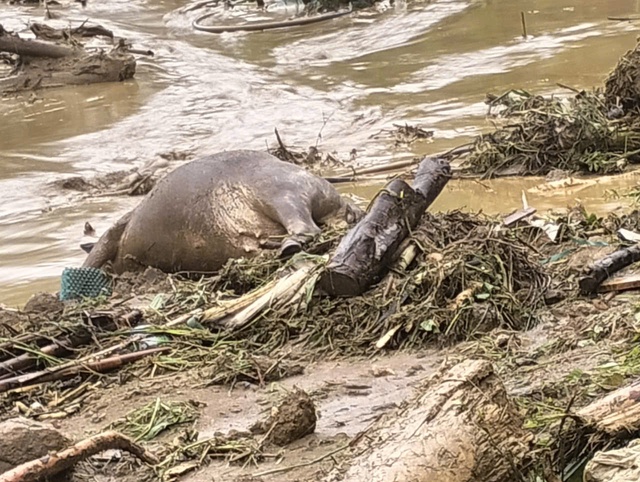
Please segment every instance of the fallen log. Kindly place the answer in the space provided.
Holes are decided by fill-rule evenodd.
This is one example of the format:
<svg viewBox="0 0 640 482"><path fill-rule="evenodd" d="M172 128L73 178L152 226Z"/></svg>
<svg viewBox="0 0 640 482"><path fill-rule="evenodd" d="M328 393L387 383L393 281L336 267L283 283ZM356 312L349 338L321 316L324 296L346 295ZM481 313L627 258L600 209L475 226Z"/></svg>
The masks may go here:
<svg viewBox="0 0 640 482"><path fill-rule="evenodd" d="M124 49L116 47L109 52L99 51L91 54L80 47L70 47L53 43L22 39L18 36L7 33L0 24L0 52L6 52L19 55L22 61L8 77L0 78L0 95L41 88L47 88L107 82L117 82L132 78L135 73L136 62L134 57Z"/></svg>
<svg viewBox="0 0 640 482"><path fill-rule="evenodd" d="M38 89L108 82L119 82L132 78L135 73L136 62L133 56L114 49L111 53L100 52L89 54L81 50L82 54L57 59L47 58L31 60L28 64L24 64L16 74L0 80L0 92L5 94Z"/></svg>
<svg viewBox="0 0 640 482"><path fill-rule="evenodd" d="M392 180L372 202L366 215L343 238L329 262L319 282L323 290L332 296L355 296L362 293L379 280L392 261L401 243L417 225L426 210L438 196L452 175L449 164L444 159L427 157L420 164L412 186L399 179Z"/></svg>
<svg viewBox="0 0 640 482"><path fill-rule="evenodd" d="M30 24L30 29L35 36L40 39L53 41L58 40L66 40L75 37L84 38L88 37L103 36L113 39L114 35L113 32L100 25L86 25L86 21L76 28L56 29L44 24L34 22Z"/></svg>
<svg viewBox="0 0 640 482"><path fill-rule="evenodd" d="M65 46L44 42L22 39L16 35L10 35L5 33L0 35L0 52L7 52L19 55L25 57L34 57L61 58L75 55L76 50Z"/></svg>
<svg viewBox="0 0 640 482"><path fill-rule="evenodd" d="M419 388L418 395L404 407L386 415L360 436L352 449L353 458L349 469L334 469L343 473L340 479L346 482L497 482L507 480L524 480L520 469L526 461L531 438L522 428L522 421L517 409L510 401L500 380L494 373L490 363L483 360L466 360L451 369L438 373ZM336 473L331 473L324 481L335 480Z"/></svg>
<svg viewBox="0 0 640 482"><path fill-rule="evenodd" d="M72 467L79 462L101 452L114 449L127 451L149 465L155 465L159 463L158 459L144 448L127 437L115 431L109 431L91 437L82 441L67 449L20 465L0 475L0 482L35 482L39 480L46 480Z"/></svg>
<svg viewBox="0 0 640 482"><path fill-rule="evenodd" d="M630 265L640 260L640 245L634 245L616 251L589 266L585 275L580 278L579 283L580 291L584 294L591 294L596 293L601 283L613 274Z"/></svg>
<svg viewBox="0 0 640 482"><path fill-rule="evenodd" d="M579 410L576 415L584 424L598 432L606 435L610 438L625 437L640 431L640 380L615 391Z"/></svg>

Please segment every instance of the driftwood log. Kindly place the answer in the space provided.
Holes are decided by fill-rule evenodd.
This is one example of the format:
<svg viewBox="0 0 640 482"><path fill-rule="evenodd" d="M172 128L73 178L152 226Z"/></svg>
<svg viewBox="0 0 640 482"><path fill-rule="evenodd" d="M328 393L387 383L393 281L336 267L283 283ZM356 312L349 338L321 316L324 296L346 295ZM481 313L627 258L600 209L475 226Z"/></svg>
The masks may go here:
<svg viewBox="0 0 640 482"><path fill-rule="evenodd" d="M106 450L117 449L126 451L137 457L147 464L155 465L159 462L157 458L127 437L117 432L109 431L88 438L67 449L18 466L0 475L0 482L35 482L39 480L46 480L72 467L77 463L91 456Z"/></svg>
<svg viewBox="0 0 640 482"><path fill-rule="evenodd" d="M84 23L77 27L73 28L59 29L53 28L45 24L34 22L30 24L30 29L38 39L51 41L64 40L75 37L82 38L100 36L107 37L113 39L114 35L113 32L100 25L88 25Z"/></svg>
<svg viewBox="0 0 640 482"><path fill-rule="evenodd" d="M115 82L130 79L135 73L136 59L125 50L117 47L108 52L100 51L90 53L80 47L23 39L16 35L8 33L0 24L0 51L20 55L21 61L18 68L6 78L0 78L0 94L4 94L37 89L106 82Z"/></svg>
<svg viewBox="0 0 640 482"><path fill-rule="evenodd" d="M531 439L522 429L522 420L515 406L511 403L501 382L494 373L490 363L483 360L466 360L447 371L443 371L428 380L418 391L418 396L401 409L386 415L361 437L352 449L355 457L340 479L349 482L501 482L507 480L521 480L520 468L525 462ZM326 481L331 480L337 474L330 474Z"/></svg>
<svg viewBox="0 0 640 482"><path fill-rule="evenodd" d="M367 213L359 223L346 234L328 263L325 271L321 277L320 284L324 291L333 296L355 296L362 293L379 280L394 258L401 243L418 224L425 211L435 200L451 177L451 170L448 162L440 158L431 158L427 157L420 163L412 186L399 179L392 180L372 202Z"/></svg>
<svg viewBox="0 0 640 482"><path fill-rule="evenodd" d="M613 274L630 265L640 260L640 245L634 245L616 251L592 264L588 269L586 273L579 281L579 285L580 291L584 294L591 294L596 293L601 283Z"/></svg>
<svg viewBox="0 0 640 482"><path fill-rule="evenodd" d="M627 438L632 434L640 431L640 380L615 391L579 410L576 414L583 424L594 429L595 431L606 435L610 438Z"/></svg>
<svg viewBox="0 0 640 482"><path fill-rule="evenodd" d="M65 46L38 41L22 39L15 35L4 34L0 36L0 51L16 54L27 57L61 58L74 55L75 49Z"/></svg>

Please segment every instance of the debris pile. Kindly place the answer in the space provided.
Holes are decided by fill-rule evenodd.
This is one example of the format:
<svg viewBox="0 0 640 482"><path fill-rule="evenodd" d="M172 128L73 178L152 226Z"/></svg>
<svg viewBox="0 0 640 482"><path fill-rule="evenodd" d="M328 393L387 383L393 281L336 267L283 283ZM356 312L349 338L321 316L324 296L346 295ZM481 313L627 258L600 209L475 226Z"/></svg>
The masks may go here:
<svg viewBox="0 0 640 482"><path fill-rule="evenodd" d="M130 79L135 75L136 61L129 46L122 38L115 42L112 32L98 25L91 26L83 24L75 28L61 29L54 29L43 24L33 23L31 30L39 40L22 39L18 34L8 32L0 24L0 55L13 66L10 72L0 79L0 94L4 95L29 90L64 86L106 82L118 82ZM109 43L96 51L91 51L85 48L79 39L96 36L103 36L109 39Z"/></svg>
<svg viewBox="0 0 640 482"><path fill-rule="evenodd" d="M499 96L491 95L487 101L491 109L501 108L499 115L504 124L496 130L478 137L469 151L462 156L463 165L468 171L488 177L507 175L545 175L554 170L603 174L621 171L627 164L640 162L640 112L638 108L640 69L640 44L621 59L606 81L605 89L577 91L572 95L547 98L520 90L512 90Z"/></svg>

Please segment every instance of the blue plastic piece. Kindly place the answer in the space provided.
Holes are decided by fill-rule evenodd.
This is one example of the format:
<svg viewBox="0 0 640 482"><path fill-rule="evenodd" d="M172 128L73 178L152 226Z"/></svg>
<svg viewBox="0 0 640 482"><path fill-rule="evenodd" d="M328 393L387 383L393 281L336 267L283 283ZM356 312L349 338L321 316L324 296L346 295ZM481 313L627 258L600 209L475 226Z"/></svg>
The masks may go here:
<svg viewBox="0 0 640 482"><path fill-rule="evenodd" d="M103 271L96 268L64 268L61 278L61 288L59 297L62 301L86 298L95 298L101 296L108 296L112 295L111 278Z"/></svg>

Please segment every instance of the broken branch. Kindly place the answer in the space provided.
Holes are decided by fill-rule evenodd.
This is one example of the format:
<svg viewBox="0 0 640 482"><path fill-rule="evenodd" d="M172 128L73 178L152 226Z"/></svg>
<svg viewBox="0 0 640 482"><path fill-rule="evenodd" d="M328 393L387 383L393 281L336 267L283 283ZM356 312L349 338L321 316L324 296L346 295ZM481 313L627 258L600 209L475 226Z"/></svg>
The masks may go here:
<svg viewBox="0 0 640 482"><path fill-rule="evenodd" d="M109 431L91 437L80 442L69 448L52 455L46 456L20 465L0 475L0 482L34 482L47 479L72 467L77 463L91 456L106 450L117 449L127 451L149 465L155 465L159 463L158 459L153 455L127 437L115 431Z"/></svg>

